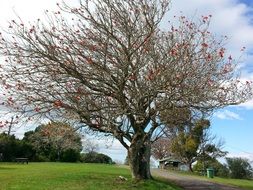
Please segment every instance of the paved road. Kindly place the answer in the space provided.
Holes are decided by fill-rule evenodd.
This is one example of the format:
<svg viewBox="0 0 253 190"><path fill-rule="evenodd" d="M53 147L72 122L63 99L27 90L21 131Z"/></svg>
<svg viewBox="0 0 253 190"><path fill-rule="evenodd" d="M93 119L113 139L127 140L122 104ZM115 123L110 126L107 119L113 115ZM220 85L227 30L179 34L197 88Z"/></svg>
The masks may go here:
<svg viewBox="0 0 253 190"><path fill-rule="evenodd" d="M152 169L152 175L162 177L174 182L181 187L186 190L241 190L241 189L236 187L214 183L208 181L204 179L200 179L194 176L181 175L176 173L158 169Z"/></svg>

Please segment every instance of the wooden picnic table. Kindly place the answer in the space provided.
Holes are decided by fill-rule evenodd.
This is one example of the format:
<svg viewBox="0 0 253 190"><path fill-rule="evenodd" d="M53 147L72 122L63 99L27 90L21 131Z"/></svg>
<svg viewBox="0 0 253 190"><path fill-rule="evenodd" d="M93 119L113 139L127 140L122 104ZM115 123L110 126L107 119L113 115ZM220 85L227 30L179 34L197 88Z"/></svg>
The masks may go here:
<svg viewBox="0 0 253 190"><path fill-rule="evenodd" d="M28 158L17 158L15 159L17 163L23 163L24 165L24 163L28 164Z"/></svg>

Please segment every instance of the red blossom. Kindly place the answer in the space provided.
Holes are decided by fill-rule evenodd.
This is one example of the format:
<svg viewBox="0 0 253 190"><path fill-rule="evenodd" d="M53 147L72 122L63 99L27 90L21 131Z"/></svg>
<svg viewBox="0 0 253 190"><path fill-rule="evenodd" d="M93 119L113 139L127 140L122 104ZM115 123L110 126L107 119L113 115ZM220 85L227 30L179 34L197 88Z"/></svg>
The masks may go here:
<svg viewBox="0 0 253 190"><path fill-rule="evenodd" d="M54 104L54 107L58 108L63 106L63 104L61 100L55 100L53 106Z"/></svg>
<svg viewBox="0 0 253 190"><path fill-rule="evenodd" d="M223 69L222 73L225 74L229 72L230 72L231 68L231 64L226 64Z"/></svg>
<svg viewBox="0 0 253 190"><path fill-rule="evenodd" d="M134 81L138 78L133 74L131 74L128 79L132 81Z"/></svg>
<svg viewBox="0 0 253 190"><path fill-rule="evenodd" d="M213 85L213 80L209 79L208 81L208 85L211 86Z"/></svg>
<svg viewBox="0 0 253 190"><path fill-rule="evenodd" d="M89 58L86 58L88 64L93 64L93 61L91 57L87 57Z"/></svg>
<svg viewBox="0 0 253 190"><path fill-rule="evenodd" d="M36 107L35 110L37 112L41 111L40 110L40 108Z"/></svg>
<svg viewBox="0 0 253 190"><path fill-rule="evenodd" d="M170 52L170 55L175 56L179 55L178 54L178 50L174 48L172 48Z"/></svg>
<svg viewBox="0 0 253 190"><path fill-rule="evenodd" d="M210 53L209 53L206 58L207 61L211 61L212 57Z"/></svg>
<svg viewBox="0 0 253 190"><path fill-rule="evenodd" d="M9 97L8 100L8 102L13 103L14 103L14 101L12 97Z"/></svg>
<svg viewBox="0 0 253 190"><path fill-rule="evenodd" d="M113 99L111 96L107 96L107 100L111 103Z"/></svg>
<svg viewBox="0 0 253 190"><path fill-rule="evenodd" d="M202 16L202 20L205 24L208 20L209 18L209 16Z"/></svg>
<svg viewBox="0 0 253 190"><path fill-rule="evenodd" d="M155 76L155 72L151 69L150 69L147 76L147 80L153 80Z"/></svg>
<svg viewBox="0 0 253 190"><path fill-rule="evenodd" d="M203 46L201 47L207 48L209 46L207 45L209 44L205 43L200 44Z"/></svg>
<svg viewBox="0 0 253 190"><path fill-rule="evenodd" d="M78 102L81 98L80 96L76 96L75 98Z"/></svg>
<svg viewBox="0 0 253 190"><path fill-rule="evenodd" d="M221 58L223 58L224 57L225 49L223 48L221 48L218 53Z"/></svg>
<svg viewBox="0 0 253 190"><path fill-rule="evenodd" d="M90 47L89 45L89 50L94 51L98 50L97 49L97 46L95 45L91 45Z"/></svg>
<svg viewBox="0 0 253 190"><path fill-rule="evenodd" d="M87 41L83 40L78 43L83 46L87 43L85 42Z"/></svg>

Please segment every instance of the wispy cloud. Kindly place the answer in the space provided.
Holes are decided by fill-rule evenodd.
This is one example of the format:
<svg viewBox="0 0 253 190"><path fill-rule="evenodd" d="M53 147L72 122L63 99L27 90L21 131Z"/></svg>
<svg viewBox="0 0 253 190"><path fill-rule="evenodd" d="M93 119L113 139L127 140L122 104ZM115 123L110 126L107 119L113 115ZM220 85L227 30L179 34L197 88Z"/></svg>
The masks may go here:
<svg viewBox="0 0 253 190"><path fill-rule="evenodd" d="M251 161L252 165L253 163L253 153L239 152L240 153L236 152L238 153L233 152L231 153L230 153L225 157L239 157L249 159L247 160Z"/></svg>
<svg viewBox="0 0 253 190"><path fill-rule="evenodd" d="M178 0L176 1L172 1L171 11L170 16L174 15L178 15L181 11L185 14L190 17L196 15L196 19L201 15L206 15L211 14L213 15L211 25L211 31L217 34L217 36L221 35L226 35L230 38L229 42L230 50L235 48L237 52L241 46L251 46L252 48L253 42L253 37L252 35L253 31L252 20L253 16L252 11L252 7L248 6L240 1L230 0L192 0L186 5L184 0Z"/></svg>
<svg viewBox="0 0 253 190"><path fill-rule="evenodd" d="M251 100L239 105L238 107L240 107L248 109L253 109L253 99Z"/></svg>
<svg viewBox="0 0 253 190"><path fill-rule="evenodd" d="M214 112L214 116L220 119L231 120L242 120L244 119L240 117L240 115L234 112L227 110L223 110L225 111L219 111L215 113Z"/></svg>
<svg viewBox="0 0 253 190"><path fill-rule="evenodd" d="M123 147L119 141L115 139L112 141L109 139L102 139L104 140L99 140L97 141L99 145L99 152L109 155L113 160L120 160L122 163L125 160L127 153L126 149Z"/></svg>

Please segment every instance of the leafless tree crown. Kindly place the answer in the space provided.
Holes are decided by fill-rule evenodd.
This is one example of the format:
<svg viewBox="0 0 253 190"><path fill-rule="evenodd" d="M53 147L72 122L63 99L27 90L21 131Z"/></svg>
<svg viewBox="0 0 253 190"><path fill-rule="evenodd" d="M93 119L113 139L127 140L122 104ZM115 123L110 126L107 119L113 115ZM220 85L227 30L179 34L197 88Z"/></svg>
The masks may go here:
<svg viewBox="0 0 253 190"><path fill-rule="evenodd" d="M124 140L132 141L136 134L144 134L151 136L161 123L159 116L166 110L185 108L200 111L210 111L224 106L241 103L248 99L251 94L251 82L242 83L237 79L234 65L235 61L225 50L223 40L216 39L208 30L209 21L211 16L203 16L199 22L193 23L183 16L179 17L179 26L170 25L167 31L160 30L161 21L168 10L170 1L166 0L140 0L136 1L124 0L82 0L78 8L71 7L66 4L59 5L59 11L53 13L47 12L47 23L39 20L33 24L27 25L18 20L11 21L7 33L1 35L0 49L5 58L5 63L1 63L1 80L6 92L6 104L24 113L31 113L35 115L60 113L66 117L78 119L92 130L113 134L128 149L128 145ZM72 15L73 19L63 16L66 14Z"/></svg>

